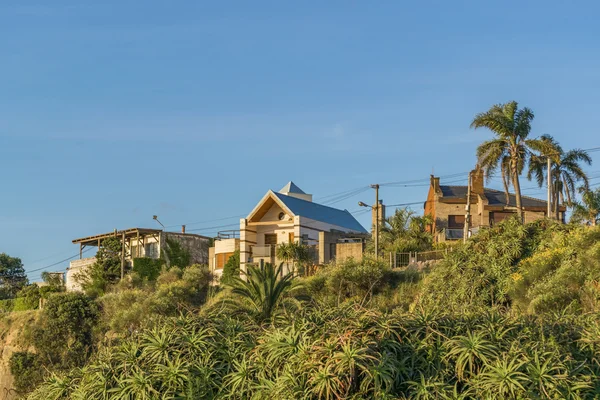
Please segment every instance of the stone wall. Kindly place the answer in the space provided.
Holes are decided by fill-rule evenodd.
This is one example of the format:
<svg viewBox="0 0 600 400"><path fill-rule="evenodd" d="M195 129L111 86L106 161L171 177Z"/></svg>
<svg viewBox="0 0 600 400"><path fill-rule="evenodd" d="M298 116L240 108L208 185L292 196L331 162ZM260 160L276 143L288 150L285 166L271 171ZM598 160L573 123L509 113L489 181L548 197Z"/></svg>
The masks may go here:
<svg viewBox="0 0 600 400"><path fill-rule="evenodd" d="M182 247L190 253L192 264L199 264L208 265L209 261L209 238L196 235L170 232L164 232L161 236L161 249L165 245L166 240L172 240L180 243Z"/></svg>

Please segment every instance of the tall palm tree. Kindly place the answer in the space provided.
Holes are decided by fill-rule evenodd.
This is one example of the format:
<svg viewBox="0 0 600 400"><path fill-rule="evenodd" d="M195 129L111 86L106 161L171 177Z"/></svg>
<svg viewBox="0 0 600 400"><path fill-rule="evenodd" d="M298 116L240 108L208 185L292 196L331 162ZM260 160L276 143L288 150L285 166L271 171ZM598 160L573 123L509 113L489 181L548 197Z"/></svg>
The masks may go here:
<svg viewBox="0 0 600 400"><path fill-rule="evenodd" d="M534 118L533 112L527 107L519 109L516 100L507 103L494 105L487 111L476 115L471 124L471 129L486 128L496 134L495 138L482 143L477 149L478 165L483 168L487 178L491 177L500 166L505 191L508 199L508 188L512 185L515 191L517 212L522 221L523 217L522 198L519 177L528 161L532 150L540 151L544 150L547 144L538 139L528 139L531 129L531 122Z"/></svg>
<svg viewBox="0 0 600 400"><path fill-rule="evenodd" d="M547 165L546 161L549 156L553 162L551 170L551 199L556 218L558 218L559 206L560 203L565 204L565 198L567 206L572 206L576 193L576 184L581 182L586 189L589 185L587 174L583 170L581 163L591 165L592 160L588 153L584 150L576 149L565 152L556 140L551 135L544 135L540 137L540 141L544 142L544 150L538 155L532 155L529 165L528 179L535 177L539 187L543 186L546 178L547 170Z"/></svg>
<svg viewBox="0 0 600 400"><path fill-rule="evenodd" d="M600 188L593 190L582 188L580 189L581 195L581 202L575 203L573 208L573 212L571 217L571 221L584 223L592 226L596 226L600 220Z"/></svg>

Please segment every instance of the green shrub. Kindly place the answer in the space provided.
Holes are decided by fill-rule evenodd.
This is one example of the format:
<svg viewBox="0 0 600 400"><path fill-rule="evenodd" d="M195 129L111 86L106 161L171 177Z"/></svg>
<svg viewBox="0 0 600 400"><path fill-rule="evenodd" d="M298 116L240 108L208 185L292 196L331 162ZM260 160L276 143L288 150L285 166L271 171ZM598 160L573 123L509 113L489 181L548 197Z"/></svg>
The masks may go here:
<svg viewBox="0 0 600 400"><path fill-rule="evenodd" d="M240 250L235 250L232 256L228 259L223 268L223 271L220 280L220 284L227 284L231 283L232 278L240 276Z"/></svg>
<svg viewBox="0 0 600 400"><path fill-rule="evenodd" d="M27 351L20 352L16 352L11 355L9 362L10 373L14 378L14 385L17 392L22 395L31 391L43 381L45 374L38 355Z"/></svg>
<svg viewBox="0 0 600 400"><path fill-rule="evenodd" d="M32 330L32 338L33 344L44 365L59 370L67 370L74 367L84 365L94 348L93 332L98 320L99 312L96 303L84 294L75 292L55 294L49 297L39 318Z"/></svg>
<svg viewBox="0 0 600 400"><path fill-rule="evenodd" d="M0 300L0 312L9 313L7 312L12 312L14 307L14 299L3 299L5 300Z"/></svg>
<svg viewBox="0 0 600 400"><path fill-rule="evenodd" d="M351 258L341 263L331 264L318 271L316 275L305 280L306 287L311 295L330 302L338 302L347 299L354 298L361 301L371 297L387 285L386 276L390 276L390 269L386 262L367 257L362 260L356 260Z"/></svg>
<svg viewBox="0 0 600 400"><path fill-rule="evenodd" d="M133 258L133 271L138 274L140 278L149 280L150 281L155 281L158 277L165 262L161 259L155 259L145 257L141 258Z"/></svg>

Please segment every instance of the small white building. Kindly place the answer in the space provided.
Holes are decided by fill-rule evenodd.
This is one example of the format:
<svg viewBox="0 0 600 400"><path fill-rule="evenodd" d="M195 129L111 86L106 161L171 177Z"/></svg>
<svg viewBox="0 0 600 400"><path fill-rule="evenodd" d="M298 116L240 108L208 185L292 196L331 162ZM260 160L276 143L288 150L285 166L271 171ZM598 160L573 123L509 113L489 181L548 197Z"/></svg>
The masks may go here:
<svg viewBox="0 0 600 400"><path fill-rule="evenodd" d="M209 265L216 276L220 276L224 264L234 251L240 249L240 266L243 271L247 263L256 263L262 261L279 264L276 254L276 248L279 244L293 242L308 245L313 257L313 264L324 264L336 258L336 253L342 239L353 238L364 239L368 233L350 212L312 202L312 195L306 193L290 181L278 192L268 191L246 218L240 220L239 238L217 238L211 252Z"/></svg>

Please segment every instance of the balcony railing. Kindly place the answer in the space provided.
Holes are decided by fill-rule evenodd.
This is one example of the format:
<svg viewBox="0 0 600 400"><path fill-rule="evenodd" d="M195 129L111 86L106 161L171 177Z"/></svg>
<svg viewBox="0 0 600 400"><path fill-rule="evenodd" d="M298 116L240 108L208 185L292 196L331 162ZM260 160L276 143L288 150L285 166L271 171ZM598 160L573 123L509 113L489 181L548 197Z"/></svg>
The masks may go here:
<svg viewBox="0 0 600 400"><path fill-rule="evenodd" d="M262 246L253 246L252 249L252 256L255 257L271 257L275 255L275 245L266 245Z"/></svg>
<svg viewBox="0 0 600 400"><path fill-rule="evenodd" d="M461 227L460 229L456 228L447 228L444 230L446 240L458 240L463 239L464 235L464 231Z"/></svg>
<svg viewBox="0 0 600 400"><path fill-rule="evenodd" d="M225 231L219 231L217 234L216 240L235 239L239 239L240 237L240 231L238 230L227 230Z"/></svg>

